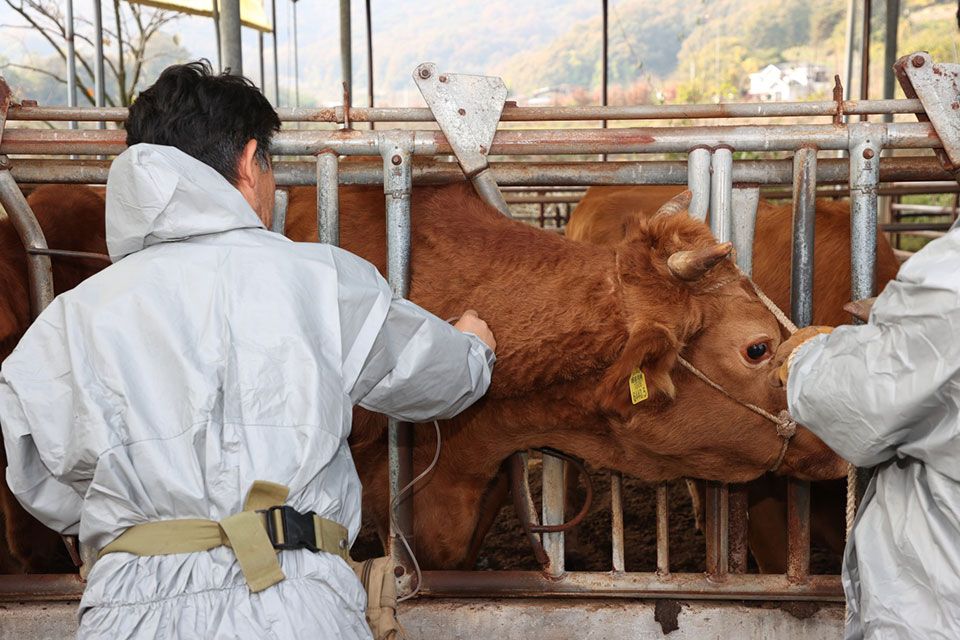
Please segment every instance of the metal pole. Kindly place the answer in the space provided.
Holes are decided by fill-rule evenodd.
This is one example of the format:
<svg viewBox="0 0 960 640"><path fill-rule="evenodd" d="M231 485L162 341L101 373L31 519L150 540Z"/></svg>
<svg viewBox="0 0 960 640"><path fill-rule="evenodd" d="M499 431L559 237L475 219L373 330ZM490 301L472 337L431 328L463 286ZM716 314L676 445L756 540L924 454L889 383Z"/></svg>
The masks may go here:
<svg viewBox="0 0 960 640"><path fill-rule="evenodd" d="M692 199L688 211L689 216L705 222L709 211L710 199L710 174L711 154L709 149L701 147L691 150L688 154L688 186L692 193Z"/></svg>
<svg viewBox="0 0 960 640"><path fill-rule="evenodd" d="M76 84L75 50L74 35L73 0L66 0L66 24L65 24L67 51L67 79L68 91L67 98L68 106L73 107L77 107ZM77 129L77 121L70 121L70 129Z"/></svg>
<svg viewBox="0 0 960 640"><path fill-rule="evenodd" d="M564 461L554 456L544 453L542 457L542 519L543 525L555 525L562 524L564 519ZM546 571L551 577L559 577L565 573L564 532L555 532L543 533L543 547L549 559Z"/></svg>
<svg viewBox="0 0 960 640"><path fill-rule="evenodd" d="M602 0L602 73L602 83L601 106L608 106L608 0ZM606 128L607 124L607 120L602 120L601 124L602 128Z"/></svg>
<svg viewBox="0 0 960 640"><path fill-rule="evenodd" d="M844 67L844 99L850 99L853 79L853 65L854 51L856 46L855 39L855 27L856 5L857 0L848 0L847 8L845 48Z"/></svg>
<svg viewBox="0 0 960 640"><path fill-rule="evenodd" d="M293 10L293 26L294 48L294 71L295 93L295 106L300 107L299 84L299 72L298 49L298 33L296 0L292 0Z"/></svg>
<svg viewBox="0 0 960 640"><path fill-rule="evenodd" d="M817 149L812 147L800 147L794 155L793 218L793 234L791 272L791 316L797 327L805 327L812 323L813 310L814 238L817 156Z"/></svg>
<svg viewBox="0 0 960 640"><path fill-rule="evenodd" d="M0 203L7 213L24 248L48 248L41 227L11 174L6 156L0 156L0 164L3 168L0 172ZM27 258L27 267L31 312L31 318L35 319L40 313L54 299L54 291L50 255L29 254ZM68 0L68 7L72 3Z"/></svg>
<svg viewBox="0 0 960 640"><path fill-rule="evenodd" d="M884 99L892 99L895 91L895 79L893 66L897 58L898 25L900 10L900 0L887 0L886 7L886 25L885 38L883 95ZM883 114L883 122L893 122L893 114Z"/></svg>
<svg viewBox="0 0 960 640"><path fill-rule="evenodd" d="M318 232L319 242L339 246L339 226L338 157L333 151L323 151L317 155L317 198Z"/></svg>
<svg viewBox="0 0 960 640"><path fill-rule="evenodd" d="M860 95L861 99L866 99L869 91L869 57L870 35L871 5L871 0L864 0L863 5L863 16L861 46L861 78ZM865 114L861 116L861 121L866 121L869 117Z"/></svg>
<svg viewBox="0 0 960 640"><path fill-rule="evenodd" d="M272 53L273 57L274 85L274 102L276 107L280 107L279 94L279 69L278 60L277 33L278 27L276 13L276 4L277 0L271 0L272 24L272 33L273 47Z"/></svg>
<svg viewBox="0 0 960 640"><path fill-rule="evenodd" d="M212 15L215 31L216 57L217 63L217 68L218 72L223 72L223 59L221 39L221 20L219 10L219 0L212 0Z"/></svg>
<svg viewBox="0 0 960 640"><path fill-rule="evenodd" d="M259 64L260 84L261 90L265 95L266 91L265 68L264 55L264 39L262 31L258 31L258 46Z"/></svg>
<svg viewBox="0 0 960 640"><path fill-rule="evenodd" d="M273 217L271 221L271 231L276 233L285 234L285 230L286 216L289 198L288 190L284 189L276 189L275 193Z"/></svg>
<svg viewBox="0 0 960 640"><path fill-rule="evenodd" d="M102 12L101 0L94 0L94 21L95 55L94 67L95 73L95 102L96 106L101 108L105 106L104 60L103 47ZM97 128L102 129L106 129L106 122L98 122Z"/></svg>
<svg viewBox="0 0 960 640"><path fill-rule="evenodd" d="M340 33L341 55L342 80L346 85L350 102L352 103L352 55L351 32L351 19L350 0L340 0ZM352 106L349 102L346 106Z"/></svg>
<svg viewBox="0 0 960 640"><path fill-rule="evenodd" d="M373 68L374 70L373 55L372 26L372 17L370 4L370 0L366 0L366 11L365 15L366 19L366 23L368 76L368 106L374 108L374 81ZM371 120L370 125L371 130L375 128L375 123Z"/></svg>
<svg viewBox="0 0 960 640"><path fill-rule="evenodd" d="M711 182L710 225L711 231L720 243L732 240L732 149L728 147L721 147L714 150L711 161L713 174Z"/></svg>
<svg viewBox="0 0 960 640"><path fill-rule="evenodd" d="M411 240L410 199L412 188L412 161L414 142L414 132L394 131L378 135L378 148L383 161L383 174L386 208L387 265L388 278L394 297L405 297L409 291L410 248ZM401 501L396 501L399 492L413 478L413 442L412 425L390 419L388 425L388 448L391 513L389 551L399 572L401 595L412 590L412 565L398 538L401 531L414 553L416 546L413 537L413 500L411 494Z"/></svg>
<svg viewBox="0 0 960 640"><path fill-rule="evenodd" d="M225 70L234 75L243 75L241 32L241 25L239 0L218 0L221 4L220 21L222 59Z"/></svg>

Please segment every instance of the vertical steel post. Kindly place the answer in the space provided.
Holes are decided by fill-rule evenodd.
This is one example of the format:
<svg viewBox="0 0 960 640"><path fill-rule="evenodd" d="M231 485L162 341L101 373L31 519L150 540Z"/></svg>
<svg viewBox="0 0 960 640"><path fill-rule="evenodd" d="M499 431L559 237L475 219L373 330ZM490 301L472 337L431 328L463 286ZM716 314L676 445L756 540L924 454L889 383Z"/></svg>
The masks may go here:
<svg viewBox="0 0 960 640"><path fill-rule="evenodd" d="M879 165L880 154L886 143L886 126L865 123L850 126L850 165L849 182L851 201L851 298L855 300L871 297L876 294L876 273ZM848 475L847 500L847 532L848 536L853 523L853 517L858 509L870 475L870 470L851 466ZM855 324L861 321L854 319Z"/></svg>
<svg viewBox="0 0 960 640"><path fill-rule="evenodd" d="M94 18L95 58L94 62L95 80L95 105L98 107L105 107L105 101L104 62L103 45L102 10L101 0L94 0ZM106 122L100 120L97 124L98 129L106 129Z"/></svg>
<svg viewBox="0 0 960 640"><path fill-rule="evenodd" d="M608 0L602 0L602 54L601 58L602 74L602 79L601 106L608 106ZM607 120L602 120L601 123L602 128L607 128Z"/></svg>
<svg viewBox="0 0 960 640"><path fill-rule="evenodd" d="M378 147L383 161L386 210L387 266L388 278L394 297L407 297L409 290L409 277L411 236L410 203L412 187L412 159L415 133L395 130L378 135ZM400 490L411 481L413 464L413 434L411 425L390 419L388 429L389 480L391 503L391 515L389 551L400 572L398 588L401 595L412 591L414 578L411 560L402 548L398 535L401 530L412 550L416 548L413 532L413 500L411 496L394 504Z"/></svg>
<svg viewBox="0 0 960 640"><path fill-rule="evenodd" d="M711 154L709 148L699 147L691 150L688 154L688 186L692 193L692 199L688 211L690 216L701 221L707 221L710 203L710 190L711 174L710 170Z"/></svg>
<svg viewBox="0 0 960 640"><path fill-rule="evenodd" d="M726 575L728 571L729 527L729 510L727 486L717 482L707 481L706 486L706 528L705 526L707 572L716 577L721 577Z"/></svg>
<svg viewBox="0 0 960 640"><path fill-rule="evenodd" d="M77 107L76 83L75 48L74 33L73 0L66 0L65 37L67 48L67 85L68 89L67 100L68 106L73 107ZM77 129L77 121L71 121L69 125L71 129Z"/></svg>
<svg viewBox="0 0 960 640"><path fill-rule="evenodd" d="M285 225L289 194L287 190L283 189L276 189L275 193L273 217L272 217L270 230L276 233L285 234Z"/></svg>
<svg viewBox="0 0 960 640"><path fill-rule="evenodd" d="M720 243L732 240L732 149L728 147L720 147L713 151L711 162L712 170L710 212L710 229Z"/></svg>
<svg viewBox="0 0 960 640"><path fill-rule="evenodd" d="M260 87L263 94L266 95L265 61L264 56L264 41L263 32L258 30L257 34L258 38L259 75L260 77Z"/></svg>
<svg viewBox="0 0 960 640"><path fill-rule="evenodd" d="M856 48L855 36L856 12L857 0L848 0L847 9L844 66L844 100L852 99L853 68L854 60L854 52Z"/></svg>
<svg viewBox="0 0 960 640"><path fill-rule="evenodd" d="M373 54L372 27L372 18L370 0L365 0L365 8L367 48L368 92L368 106L374 108L374 77L373 73L374 69ZM375 122L371 121L370 128L375 130Z"/></svg>
<svg viewBox="0 0 960 640"><path fill-rule="evenodd" d="M544 525L553 525L562 524L564 519L564 461L554 456L544 453L542 457L542 521ZM546 571L551 577L558 577L564 574L565 568L564 545L564 533L560 532L542 533L543 545L549 559Z"/></svg>
<svg viewBox="0 0 960 640"><path fill-rule="evenodd" d="M886 126L863 123L851 126L850 169L849 183L851 198L851 250L852 300L875 296L876 284L875 270L877 249L877 203L879 180L879 166L880 152L885 144Z"/></svg>
<svg viewBox="0 0 960 640"><path fill-rule="evenodd" d="M0 156L0 204L7 213L22 243L25 248L48 248L42 229L10 172L10 165L6 156ZM27 255L27 266L31 313L31 318L35 319L40 313L54 299L54 290L50 257L46 255Z"/></svg>
<svg viewBox="0 0 960 640"><path fill-rule="evenodd" d="M319 242L339 246L339 224L338 157L336 153L330 150L323 150L317 154L317 202L318 232Z"/></svg>
<svg viewBox="0 0 960 640"><path fill-rule="evenodd" d="M278 0L271 0L272 24L272 46L274 81L274 102L276 107L280 107L279 94L279 69L278 58L277 35L278 26L277 23L276 4Z"/></svg>
<svg viewBox="0 0 960 640"><path fill-rule="evenodd" d="M352 106L352 51L351 28L351 15L350 0L340 0L340 33L341 57L342 81L346 84L349 101L345 107Z"/></svg>
<svg viewBox="0 0 960 640"><path fill-rule="evenodd" d="M612 544L612 568L614 573L623 573L625 569L623 505L622 496L623 477L621 472L614 471L610 471L612 528L611 538Z"/></svg>
<svg viewBox="0 0 960 640"><path fill-rule="evenodd" d="M657 485L656 497L657 503L657 513L656 517L657 527L657 574L664 576L670 573L669 562L669 508L667 486L664 482Z"/></svg>
<svg viewBox="0 0 960 640"><path fill-rule="evenodd" d="M293 20L293 26L292 24L294 43L294 48L293 52L294 56L294 74L295 96L295 106L300 107L299 84L299 69L298 46L298 32L297 9L296 0L292 0Z"/></svg>
<svg viewBox="0 0 960 640"><path fill-rule="evenodd" d="M241 29L241 24L239 0L218 0L220 4L220 26L222 57L224 68L234 75L243 75Z"/></svg>
<svg viewBox="0 0 960 640"><path fill-rule="evenodd" d="M809 326L813 321L814 281L814 259L817 153L816 147L804 146L795 151L793 163L793 234L791 258L791 318L798 327ZM789 478L787 488L788 559L787 574L792 581L805 581L810 574L810 483Z"/></svg>
<svg viewBox="0 0 960 640"><path fill-rule="evenodd" d="M883 99L892 99L894 96L896 84L893 66L897 59L898 24L900 11L900 0L886 0L886 16L884 62ZM883 114L883 122L893 122L893 114Z"/></svg>
<svg viewBox="0 0 960 640"><path fill-rule="evenodd" d="M867 100L869 92L869 59L871 7L871 0L864 0L863 5L863 15L861 45L861 75L860 100ZM868 114L862 114L860 118L862 122L868 120Z"/></svg>
<svg viewBox="0 0 960 640"><path fill-rule="evenodd" d="M218 72L223 72L223 61L221 29L221 20L219 10L219 0L212 0L212 18L215 29L215 38L216 52L217 68Z"/></svg>
<svg viewBox="0 0 960 640"><path fill-rule="evenodd" d="M808 146L799 148L795 151L793 163L793 231L791 273L791 318L798 327L805 327L812 323L813 305L814 251L814 237L817 159L817 149Z"/></svg>

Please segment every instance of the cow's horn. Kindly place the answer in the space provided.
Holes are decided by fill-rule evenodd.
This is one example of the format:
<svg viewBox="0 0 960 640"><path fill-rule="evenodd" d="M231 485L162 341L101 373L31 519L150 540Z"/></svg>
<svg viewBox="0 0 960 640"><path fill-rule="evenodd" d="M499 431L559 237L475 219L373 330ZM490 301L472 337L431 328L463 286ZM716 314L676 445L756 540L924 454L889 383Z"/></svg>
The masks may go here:
<svg viewBox="0 0 960 640"><path fill-rule="evenodd" d="M667 264L670 271L676 278L686 281L694 281L704 276L707 272L730 254L733 249L731 241L699 249L675 252L669 258Z"/></svg>
<svg viewBox="0 0 960 640"><path fill-rule="evenodd" d="M692 199L692 193L688 188L672 198L661 206L656 213L654 217L669 216L684 212L688 210Z"/></svg>

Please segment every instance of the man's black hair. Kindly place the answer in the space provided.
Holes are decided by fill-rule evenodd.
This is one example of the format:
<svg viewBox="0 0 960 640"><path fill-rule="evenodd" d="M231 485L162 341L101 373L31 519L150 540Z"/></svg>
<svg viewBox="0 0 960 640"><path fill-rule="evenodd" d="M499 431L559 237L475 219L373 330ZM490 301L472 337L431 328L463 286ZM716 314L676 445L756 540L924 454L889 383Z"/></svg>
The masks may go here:
<svg viewBox="0 0 960 640"><path fill-rule="evenodd" d="M269 167L268 149L273 135L280 127L280 121L273 107L257 87L245 77L225 74L214 74L208 60L200 60L186 64L171 66L164 70L153 85L139 94L131 106L126 124L126 144L148 143L173 146L214 168L232 184L237 184L237 167L244 147L252 138L257 141L256 157L264 171Z"/></svg>

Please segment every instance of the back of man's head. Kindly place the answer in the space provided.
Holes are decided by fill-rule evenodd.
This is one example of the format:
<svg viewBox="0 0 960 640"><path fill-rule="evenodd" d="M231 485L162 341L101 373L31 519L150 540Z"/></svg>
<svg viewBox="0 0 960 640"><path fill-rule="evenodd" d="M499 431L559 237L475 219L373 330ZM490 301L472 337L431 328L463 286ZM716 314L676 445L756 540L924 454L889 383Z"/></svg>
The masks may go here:
<svg viewBox="0 0 960 640"><path fill-rule="evenodd" d="M173 146L214 168L232 184L237 182L237 165L244 147L252 138L257 141L256 157L264 171L269 167L268 149L273 135L280 127L279 118L267 99L251 81L241 76L214 73L207 60L167 67L151 87L140 93L131 106L126 124L127 144L148 143Z"/></svg>

